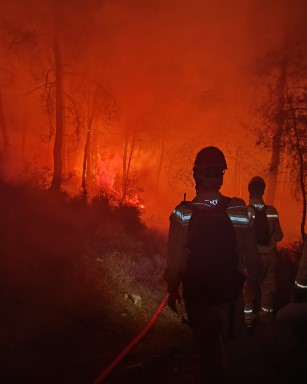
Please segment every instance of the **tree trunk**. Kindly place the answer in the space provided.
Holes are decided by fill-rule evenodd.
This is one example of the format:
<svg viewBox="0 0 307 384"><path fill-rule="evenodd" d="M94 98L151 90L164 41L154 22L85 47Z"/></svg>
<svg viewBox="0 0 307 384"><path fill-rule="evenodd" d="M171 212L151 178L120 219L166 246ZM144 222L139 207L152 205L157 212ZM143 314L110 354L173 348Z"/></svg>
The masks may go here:
<svg viewBox="0 0 307 384"><path fill-rule="evenodd" d="M90 128L88 128L86 137L86 141L84 151L83 163L82 172L82 193L84 197L87 197L88 195L87 180L87 163L89 155L90 140L91 132Z"/></svg>
<svg viewBox="0 0 307 384"><path fill-rule="evenodd" d="M62 69L61 54L59 44L59 39L56 31L57 27L57 18L55 21L55 30L53 38L53 48L55 63L55 95L56 99L55 103L56 107L56 120L55 139L53 152L54 162L54 168L53 177L50 189L54 191L60 191L61 187L62 180L63 166L63 152L64 130L64 108L63 85L63 74Z"/></svg>
<svg viewBox="0 0 307 384"><path fill-rule="evenodd" d="M133 139L131 145L129 156L129 158L128 159L128 155L129 137L127 132L124 148L123 168L122 189L122 195L121 204L124 204L126 200L127 192L128 188L129 176L130 169L132 157L134 149L135 138L134 134Z"/></svg>
<svg viewBox="0 0 307 384"><path fill-rule="evenodd" d="M126 133L124 145L123 159L122 178L122 194L121 203L123 203L125 198L126 192L126 186L127 180L126 182L127 172L127 162L128 144L128 133Z"/></svg>
<svg viewBox="0 0 307 384"><path fill-rule="evenodd" d="M161 174L164 157L165 148L165 144L164 139L162 139L161 148L160 156L159 161L157 173L156 186L156 190L157 198L159 195L159 190Z"/></svg>
<svg viewBox="0 0 307 384"><path fill-rule="evenodd" d="M293 126L295 137L297 154L299 162L299 187L301 191L303 204L302 210L301 231L302 241L304 241L305 233L306 211L306 192L304 176L304 165L303 152L302 148L300 144L300 138L297 125L297 120L295 112L291 100L289 102L293 120ZM305 129L306 131L306 127L305 125Z"/></svg>
<svg viewBox="0 0 307 384"><path fill-rule="evenodd" d="M286 60L284 59L281 66L281 70L279 79L277 85L277 95L276 118L276 128L273 134L272 145L271 149L272 149L271 161L270 162L268 178L268 184L266 190L266 200L268 204L274 205L276 193L278 176L280 164L281 156L281 141L283 133L285 117L284 112L285 96L286 74Z"/></svg>
<svg viewBox="0 0 307 384"><path fill-rule="evenodd" d="M91 154L91 140L92 124L93 124L95 109L96 107L97 91L94 96L94 99L92 108L88 123L88 124L85 147L84 152L83 164L82 173L82 192L85 197L88 195L88 180L90 176L91 172L91 160L90 162Z"/></svg>

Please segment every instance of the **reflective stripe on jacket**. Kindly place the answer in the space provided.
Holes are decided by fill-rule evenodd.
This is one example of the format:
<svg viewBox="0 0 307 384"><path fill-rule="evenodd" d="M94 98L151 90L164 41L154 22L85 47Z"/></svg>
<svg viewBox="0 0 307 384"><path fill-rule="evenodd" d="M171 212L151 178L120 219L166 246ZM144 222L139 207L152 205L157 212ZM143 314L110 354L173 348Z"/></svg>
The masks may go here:
<svg viewBox="0 0 307 384"><path fill-rule="evenodd" d="M176 206L169 218L170 222L168 237L167 258L167 262L164 277L168 284L168 291L174 291L178 289L181 281L182 273L185 269L188 253L187 255L186 245L188 226L192 211L187 203L183 202ZM254 276L257 280L262 272L262 265L259 259L255 236L244 200L235 197L231 199L227 209L227 212L233 224L237 239L239 255L239 267L242 273ZM191 203L194 204L201 204L205 208L210 209L217 204L218 199L210 200L205 199L204 193L202 196L196 196Z"/></svg>
<svg viewBox="0 0 307 384"><path fill-rule="evenodd" d="M281 227L277 210L274 206L266 205L266 215L268 219L271 238L270 245L264 246L258 245L258 249L259 253L270 253L276 249L277 242L281 241L283 237L283 233ZM252 222L255 217L255 212L252 207L248 206L248 214ZM251 204L259 208L264 205L263 200L259 201L260 202L253 201Z"/></svg>

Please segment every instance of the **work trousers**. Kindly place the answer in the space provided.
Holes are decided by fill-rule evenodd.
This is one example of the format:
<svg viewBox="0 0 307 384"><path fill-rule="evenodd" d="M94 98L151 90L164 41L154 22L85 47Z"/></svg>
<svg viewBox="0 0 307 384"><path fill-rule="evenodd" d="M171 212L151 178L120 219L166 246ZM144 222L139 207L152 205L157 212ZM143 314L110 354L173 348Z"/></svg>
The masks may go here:
<svg viewBox="0 0 307 384"><path fill-rule="evenodd" d="M202 302L198 299L186 299L186 310L189 322L195 341L204 383L211 384L220 384L229 382L229 375L236 375L236 371L243 372L242 365L244 365L244 353L243 349L245 334L243 304L242 296L233 304L211 305ZM241 365L238 371L236 364Z"/></svg>
<svg viewBox="0 0 307 384"><path fill-rule="evenodd" d="M262 276L260 281L251 281L248 275L244 288L244 292L245 308L249 308L255 310L260 309L264 310L273 311L274 307L274 303L276 294L276 278L277 254L275 250L268 253L261 253L258 255L262 258L263 270Z"/></svg>

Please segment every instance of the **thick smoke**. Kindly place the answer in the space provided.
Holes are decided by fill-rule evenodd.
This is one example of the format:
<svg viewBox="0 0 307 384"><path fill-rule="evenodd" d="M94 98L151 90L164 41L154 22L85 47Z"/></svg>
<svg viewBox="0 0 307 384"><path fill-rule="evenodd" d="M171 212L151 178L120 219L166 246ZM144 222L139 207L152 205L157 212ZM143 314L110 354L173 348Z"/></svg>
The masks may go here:
<svg viewBox="0 0 307 384"><path fill-rule="evenodd" d="M148 218L158 213L157 223L167 222L168 214L185 192L192 196L194 187L183 183L174 185L175 172L189 172L195 153L203 146L210 144L219 145L225 152L230 162L237 150L241 151L242 164L245 168L240 185L232 180L234 176L230 173L225 192L246 197L245 183L255 172L265 174L270 154L255 146L256 139L249 127L253 125L250 109L261 100L259 70L267 56L278 57L286 38L297 47L306 41L306 27L303 17L306 13L306 3L302 1L224 1L215 2L170 0L145 2L140 0L76 1L59 2L54 23L53 2L27 1L15 0L1 6L3 44L1 50L1 85L2 101L10 145L3 172L7 178L17 181L23 176L25 160L38 168L46 165L52 170L52 141L47 141L51 134L48 117L41 101L46 75L53 68L52 41L55 26L59 36L66 87L82 114L83 129L78 146L76 137L67 132L69 160L67 166L80 175L87 122L96 84L115 99L118 106L118 119L107 128L97 119L102 161L122 155L125 135L136 139L138 153L133 154L131 166L139 175L138 181L145 204L149 209ZM299 207L290 194L290 187L281 188L279 205L286 230L292 236L298 233ZM160 175L157 176L162 144L165 149ZM289 219L289 211L296 211L295 223ZM152 194L153 185L159 185L159 193ZM180 150L180 164L176 156ZM154 204L159 195L159 204Z"/></svg>

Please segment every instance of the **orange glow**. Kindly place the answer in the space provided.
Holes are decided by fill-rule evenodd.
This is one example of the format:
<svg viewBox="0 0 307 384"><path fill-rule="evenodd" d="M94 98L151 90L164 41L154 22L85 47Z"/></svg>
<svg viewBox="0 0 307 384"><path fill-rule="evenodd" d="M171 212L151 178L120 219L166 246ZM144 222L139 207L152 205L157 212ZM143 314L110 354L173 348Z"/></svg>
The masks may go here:
<svg viewBox="0 0 307 384"><path fill-rule="evenodd" d="M307 5L303 0L284 2L235 1L205 2L201 0L144 2L126 1L97 2L76 0L72 10L68 2L57 2L59 18L56 22L60 50L57 57L52 44L54 33L53 13L48 3L32 1L30 8L27 0L4 2L0 5L4 39L1 49L0 89L2 96L2 107L9 143L5 148L3 126L0 122L1 174L6 179L17 182L27 177L39 178L48 184L53 170L53 154L56 126L54 98L47 103L45 89L47 72L54 79L55 64L60 62L62 71L64 131L63 136L63 172L72 176L62 188L73 194L80 193L86 137L90 133L88 147L90 163L86 172L89 189L92 196L101 188L121 199L124 166L128 174L126 202L141 208L148 223L167 229L169 214L186 192L188 200L193 198L194 188L191 173L193 158L198 150L207 145L216 145L224 151L229 165L222 190L225 194L242 197L247 201L247 181L256 174L266 177L271 153L256 146L256 137L252 130L259 122L249 111L255 104L263 100L264 92L259 72L269 70L268 60L277 63L285 34L292 37L291 46L302 46L302 50L306 50L307 29L304 17ZM300 233L301 205L291 194L292 180L284 163L278 182L276 204L286 236L294 238ZM25 168L32 170L26 175Z"/></svg>
<svg viewBox="0 0 307 384"><path fill-rule="evenodd" d="M114 185L116 177L119 174L122 161L120 156L118 155L120 154L115 154L115 155L112 159L108 159L104 161L100 160L97 163L97 168L95 173L96 175L97 184L101 186L107 190L111 191L114 189Z"/></svg>

